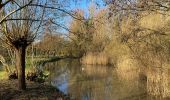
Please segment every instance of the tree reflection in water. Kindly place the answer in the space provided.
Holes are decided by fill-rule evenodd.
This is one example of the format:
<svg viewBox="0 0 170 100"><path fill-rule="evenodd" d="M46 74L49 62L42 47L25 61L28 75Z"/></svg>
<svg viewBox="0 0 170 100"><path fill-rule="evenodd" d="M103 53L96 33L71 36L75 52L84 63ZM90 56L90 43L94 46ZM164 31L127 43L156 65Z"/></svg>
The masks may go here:
<svg viewBox="0 0 170 100"><path fill-rule="evenodd" d="M114 68L110 66L90 66L80 65L78 61L76 60L68 60L70 59L46 64L44 68L49 71L50 71L50 75L49 82L51 82L53 86L55 86L65 93L70 95L77 100L152 100L152 98L151 97L147 95L147 86L149 86L148 81L145 80L140 78L141 69L140 71L138 68L133 68L133 70L128 69L124 69Z"/></svg>

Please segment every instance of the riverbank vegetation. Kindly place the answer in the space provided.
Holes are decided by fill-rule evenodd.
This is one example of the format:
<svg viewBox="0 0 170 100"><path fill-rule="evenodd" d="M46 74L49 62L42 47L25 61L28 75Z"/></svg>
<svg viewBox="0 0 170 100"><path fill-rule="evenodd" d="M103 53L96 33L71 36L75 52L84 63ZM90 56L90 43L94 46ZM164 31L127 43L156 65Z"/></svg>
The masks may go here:
<svg viewBox="0 0 170 100"><path fill-rule="evenodd" d="M112 60L104 53L89 53L91 52L88 53L81 58L81 63L87 65L109 65L114 64L110 61Z"/></svg>
<svg viewBox="0 0 170 100"><path fill-rule="evenodd" d="M169 15L170 9L170 5L169 1L159 0L103 0L102 4L98 4L96 0L90 2L88 10L84 10L80 8L75 8L70 11L68 7L70 0L65 3L61 1L49 0L28 0L21 2L17 0L10 0L4 1L0 0L0 18L2 19L0 22L0 41L1 61L3 69L0 70L4 70L8 73L3 72L5 71L0 72L0 79L3 79L11 73L16 75L19 83L18 88L20 90L26 90L26 80L25 80L27 73L37 73L42 72L42 67L47 63L66 58L78 58L83 65L109 65L118 69L116 71L120 77L128 78L141 72L145 78L146 76L147 86L147 93L150 95L165 97L169 97L170 93L168 87L169 82L167 69L170 69L170 19ZM129 73L123 74L129 70L134 70L129 76ZM69 22L63 22L64 18L69 18ZM79 2L74 0L71 2ZM14 12L13 9L17 9Z"/></svg>

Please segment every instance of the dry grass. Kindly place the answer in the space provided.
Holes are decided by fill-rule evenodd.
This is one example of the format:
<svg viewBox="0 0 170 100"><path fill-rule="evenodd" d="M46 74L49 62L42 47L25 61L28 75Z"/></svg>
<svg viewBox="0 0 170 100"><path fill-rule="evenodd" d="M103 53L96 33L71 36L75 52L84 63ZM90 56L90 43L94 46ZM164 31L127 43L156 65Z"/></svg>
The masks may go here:
<svg viewBox="0 0 170 100"><path fill-rule="evenodd" d="M149 68L147 72L147 88L148 94L156 96L166 97L170 96L169 94L168 85L168 71L167 69L159 68Z"/></svg>
<svg viewBox="0 0 170 100"><path fill-rule="evenodd" d="M88 53L81 59L81 63L87 65L111 65L112 63L110 58L104 53L90 53L92 52Z"/></svg>
<svg viewBox="0 0 170 100"><path fill-rule="evenodd" d="M133 80L139 78L139 73L140 69L139 71L139 66L138 66L136 61L132 59L131 60L128 56L124 56L120 58L117 64L117 66L116 70L119 77L120 78L124 80Z"/></svg>

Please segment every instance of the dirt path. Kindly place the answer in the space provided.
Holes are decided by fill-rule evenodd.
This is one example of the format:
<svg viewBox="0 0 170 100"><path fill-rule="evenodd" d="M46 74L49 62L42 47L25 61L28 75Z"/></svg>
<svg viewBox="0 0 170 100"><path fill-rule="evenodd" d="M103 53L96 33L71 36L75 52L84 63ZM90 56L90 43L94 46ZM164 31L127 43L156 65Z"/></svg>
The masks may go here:
<svg viewBox="0 0 170 100"><path fill-rule="evenodd" d="M25 91L21 91L17 90L17 80L11 80L13 81L7 80L0 80L0 100L69 100L69 97L63 95L63 93L59 92L60 91L51 86L43 84L40 84L32 82L27 82L27 90Z"/></svg>

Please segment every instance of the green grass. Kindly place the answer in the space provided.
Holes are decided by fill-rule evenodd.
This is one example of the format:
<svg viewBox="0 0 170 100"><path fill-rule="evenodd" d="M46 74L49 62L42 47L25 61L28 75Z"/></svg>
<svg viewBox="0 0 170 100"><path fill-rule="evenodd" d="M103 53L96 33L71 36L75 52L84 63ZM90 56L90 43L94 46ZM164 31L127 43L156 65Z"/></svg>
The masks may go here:
<svg viewBox="0 0 170 100"><path fill-rule="evenodd" d="M45 63L54 61L62 59L63 58L58 57L54 57L48 58L49 57L44 58L36 57L38 58L34 58L34 63L35 65L41 63ZM26 75L29 71L30 73L33 69L34 64L33 66L32 63L31 57L27 57L26 60L26 67L25 69ZM7 79L8 77L7 72L4 70L0 70L0 80L3 79ZM10 65L8 66L12 69L10 70L13 71L15 70L15 65ZM49 74L49 72L45 72L45 74Z"/></svg>
<svg viewBox="0 0 170 100"><path fill-rule="evenodd" d="M0 71L0 80L3 79L7 79L7 73L4 71Z"/></svg>
<svg viewBox="0 0 170 100"><path fill-rule="evenodd" d="M33 67L32 68L32 64L31 59L26 59L26 66L25 70L26 74L31 71ZM8 75L6 71L4 70L0 70L0 80L4 79L8 79ZM9 65L10 68L12 72L15 70L15 65Z"/></svg>
<svg viewBox="0 0 170 100"><path fill-rule="evenodd" d="M51 58L46 58L35 60L34 63L35 65L39 65L42 64L43 65L49 62L53 62L58 61L62 59L68 58L70 57L49 57Z"/></svg>

